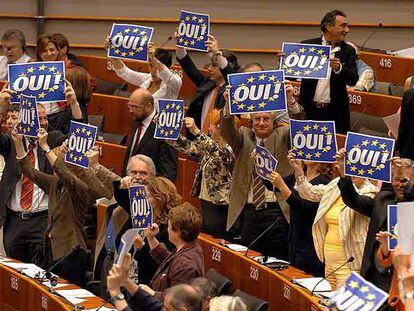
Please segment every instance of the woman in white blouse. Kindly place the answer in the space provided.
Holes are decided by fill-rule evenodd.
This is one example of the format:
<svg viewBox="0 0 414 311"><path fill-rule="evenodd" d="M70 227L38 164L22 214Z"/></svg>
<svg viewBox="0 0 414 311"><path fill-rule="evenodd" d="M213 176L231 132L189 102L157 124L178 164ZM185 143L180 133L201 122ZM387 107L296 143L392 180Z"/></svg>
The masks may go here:
<svg viewBox="0 0 414 311"><path fill-rule="evenodd" d="M148 46L148 56L150 73L137 72L127 67L120 59L114 58L109 59L115 72L120 78L129 83L140 87L149 90L155 99L177 99L182 83L182 78L177 73L173 73L169 68L172 64L172 54L167 50L160 48L155 49L153 44L151 41Z"/></svg>

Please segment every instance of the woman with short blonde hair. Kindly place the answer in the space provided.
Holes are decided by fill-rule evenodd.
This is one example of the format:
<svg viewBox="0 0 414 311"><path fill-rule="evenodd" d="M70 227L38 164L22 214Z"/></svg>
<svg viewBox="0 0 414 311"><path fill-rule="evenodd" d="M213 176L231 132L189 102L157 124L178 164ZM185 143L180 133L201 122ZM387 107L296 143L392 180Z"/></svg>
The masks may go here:
<svg viewBox="0 0 414 311"><path fill-rule="evenodd" d="M246 311L248 310L245 303L242 298L238 297L230 296L218 296L220 297L215 297L210 300L210 311Z"/></svg>

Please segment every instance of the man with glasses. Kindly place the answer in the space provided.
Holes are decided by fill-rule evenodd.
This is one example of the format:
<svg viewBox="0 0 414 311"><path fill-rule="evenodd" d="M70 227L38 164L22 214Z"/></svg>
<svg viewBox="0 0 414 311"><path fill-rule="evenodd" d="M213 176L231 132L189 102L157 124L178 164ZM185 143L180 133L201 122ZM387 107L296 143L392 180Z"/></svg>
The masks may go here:
<svg viewBox="0 0 414 311"><path fill-rule="evenodd" d="M168 178L174 182L177 172L177 167L178 159L176 151L164 140L154 138L154 134L156 126L155 117L156 119L156 112L154 103L154 99L151 93L147 90L139 88L132 93L129 100L128 107L130 113L133 119L132 128L128 138L127 148L123 166L123 172L125 174L129 158L137 154L142 154L151 158L155 164L158 173L163 176Z"/></svg>
<svg viewBox="0 0 414 311"><path fill-rule="evenodd" d="M109 298L106 288L106 277L113 264L116 253L120 244L120 239L125 231L133 227L129 214L116 202L108 206L95 244L94 271L94 280L100 280L100 296L106 299ZM153 161L147 156L140 154L135 155L129 159L127 166L127 175L123 178L113 173L98 163L99 153L97 149L87 154L91 168L95 171L96 176L105 184L112 188L112 183L115 188L127 189L133 184L143 184L149 178L155 177L156 173L156 169Z"/></svg>
<svg viewBox="0 0 414 311"><path fill-rule="evenodd" d="M263 146L271 152L278 161L277 170L284 177L292 172L286 156L290 147L289 126L277 127L276 116L275 112L267 112L251 114L252 129L243 126L238 129L234 126L234 115L229 115L228 104L228 95L226 95L226 104L223 110L223 116L221 120L221 134L234 151L236 158L230 194L227 224L227 231L231 228L239 218L242 244L247 246L271 225L275 223L269 231L252 248L266 255L274 256L281 259L288 259L288 227L287 218L284 214L273 191L267 190L261 178L255 173L254 164L250 156L257 145ZM293 87L286 87L288 102L293 99Z"/></svg>
<svg viewBox="0 0 414 311"><path fill-rule="evenodd" d="M1 38L1 44L4 56L0 56L0 80L4 81L8 80L8 74L7 65L17 63L24 63L29 62L31 58L24 52L26 51L24 34L19 30L15 29L11 29L6 31Z"/></svg>
<svg viewBox="0 0 414 311"><path fill-rule="evenodd" d="M343 175L343 169L339 170L342 175L338 183L344 203L351 208L371 219L369 225L360 272L361 276L386 291L388 291L391 283L392 273L391 269L384 269L378 263L376 256L380 243L376 239L376 234L380 231L387 231L387 206L397 204L397 202L404 202L412 198L407 198L406 187L409 182L414 179L414 162L409 159L393 158L392 167L392 177L391 184L392 188L384 187L378 192L374 198L358 194L352 184L351 177ZM343 165L343 157L337 157L337 165ZM341 155L345 155L344 150Z"/></svg>

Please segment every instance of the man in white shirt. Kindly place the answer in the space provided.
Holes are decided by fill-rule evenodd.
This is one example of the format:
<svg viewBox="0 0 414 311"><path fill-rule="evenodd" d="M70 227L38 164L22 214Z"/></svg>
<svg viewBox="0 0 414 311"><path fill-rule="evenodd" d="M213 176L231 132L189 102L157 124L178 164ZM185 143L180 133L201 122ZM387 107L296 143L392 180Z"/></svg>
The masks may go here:
<svg viewBox="0 0 414 311"><path fill-rule="evenodd" d="M2 36L1 40L2 50L4 55L0 57L0 80L8 81L8 70L7 65L10 64L20 63L24 63L28 62L31 58L25 53L25 38L23 33L19 30L15 29L11 29L6 31Z"/></svg>
<svg viewBox="0 0 414 311"><path fill-rule="evenodd" d="M334 10L326 13L321 22L321 29L323 33L321 37L303 41L302 43L313 44L331 45L331 53L329 61L330 66L327 79L318 80L314 79L302 79L300 93L300 100L299 104L304 108L307 119L318 120L334 120L337 132L345 134L350 128L350 117L349 102L347 90L347 85L354 86L358 80L358 73L356 65L356 53L354 49L344 41L349 31L347 18L345 14L338 10Z"/></svg>
<svg viewBox="0 0 414 311"><path fill-rule="evenodd" d="M176 73L170 70L172 63L172 57L171 52L161 48L155 48L152 42L148 46L148 61L150 72L148 73L144 73L135 71L127 67L120 59L114 58L110 58L111 66L117 75L119 77L128 83L132 84L149 91L155 99L177 99L179 93L182 85L182 78Z"/></svg>
<svg viewBox="0 0 414 311"><path fill-rule="evenodd" d="M0 182L0 227L4 225L3 232L3 242L6 253L8 256L23 262L31 262L39 265L43 265L43 256L45 240L44 235L47 226L48 208L48 196L33 183L32 183L19 172L14 143L9 133L4 133L0 131L0 155L4 156L5 164L2 178ZM52 174L52 169L46 159L45 155L38 146L37 141L25 138L24 143L30 159L35 168L49 174ZM6 124L9 131L17 125L19 117L19 105L10 105L9 101L10 97L10 92L6 87L0 93L0 111L6 109ZM48 140L52 147L56 147L62 143L64 139L63 133L57 131L53 131L49 133ZM44 107L38 106L39 115L45 115ZM43 118L40 123L43 128L47 127L47 122Z"/></svg>

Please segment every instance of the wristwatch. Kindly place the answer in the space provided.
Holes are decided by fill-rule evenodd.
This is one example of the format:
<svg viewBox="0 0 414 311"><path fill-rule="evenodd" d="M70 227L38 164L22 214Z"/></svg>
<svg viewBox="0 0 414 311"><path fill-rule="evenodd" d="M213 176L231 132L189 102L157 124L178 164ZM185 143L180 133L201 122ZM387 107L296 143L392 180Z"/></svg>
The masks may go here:
<svg viewBox="0 0 414 311"><path fill-rule="evenodd" d="M121 292L120 291L117 295L113 296L110 300L111 303L115 303L117 301L124 300L125 298L123 293Z"/></svg>
<svg viewBox="0 0 414 311"><path fill-rule="evenodd" d="M52 151L50 147L48 146L47 148L43 149L43 151L46 155L47 154Z"/></svg>

